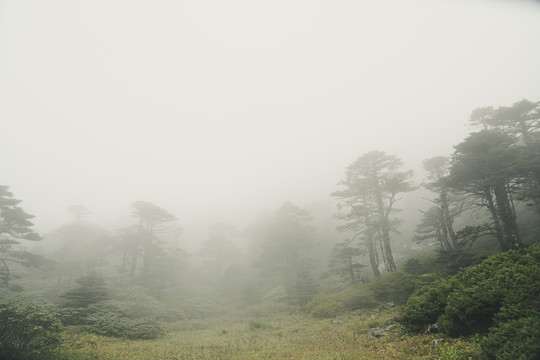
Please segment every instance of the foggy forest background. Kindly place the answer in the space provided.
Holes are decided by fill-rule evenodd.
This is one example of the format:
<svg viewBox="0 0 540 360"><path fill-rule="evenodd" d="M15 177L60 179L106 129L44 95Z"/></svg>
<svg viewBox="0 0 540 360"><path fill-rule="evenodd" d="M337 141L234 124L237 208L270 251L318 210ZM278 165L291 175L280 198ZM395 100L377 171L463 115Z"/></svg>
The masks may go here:
<svg viewBox="0 0 540 360"><path fill-rule="evenodd" d="M341 180L336 179L336 191L325 201L304 206L285 201L280 207L259 213L246 228L239 229L225 222L208 224L206 236L198 240L198 249L182 249L183 235L180 219L157 204L138 199L129 205L130 226L109 230L92 221L92 211L81 203L67 209L73 220L42 236L32 230L32 215L27 215L7 185L3 187L3 236L2 280L4 287L23 290L27 281L53 298L72 285L74 280L90 273L100 273L116 288L138 285L148 290L149 294L164 301L181 302L187 311L216 313L233 304L242 307L260 302L271 293L303 306L319 292L335 291L398 269L398 265L415 264L418 268L410 271L422 272L415 253L431 253L439 267L451 271L473 262L476 257L531 245L538 228L538 145L539 103L523 99L510 106L479 108L473 111L469 122L478 129L457 145L453 154L425 159L420 178L395 155L375 150L360 156L347 167Z"/></svg>

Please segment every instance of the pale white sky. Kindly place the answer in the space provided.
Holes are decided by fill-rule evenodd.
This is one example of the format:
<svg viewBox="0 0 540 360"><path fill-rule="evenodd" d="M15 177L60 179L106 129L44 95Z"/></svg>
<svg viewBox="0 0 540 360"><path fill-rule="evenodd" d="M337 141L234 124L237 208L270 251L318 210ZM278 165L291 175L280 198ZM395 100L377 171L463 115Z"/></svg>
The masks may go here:
<svg viewBox="0 0 540 360"><path fill-rule="evenodd" d="M66 208L82 202L95 213L94 220L109 225L127 217L131 201L147 200L175 214L184 228L197 221L228 221L242 228L260 211L277 208L285 199L301 205L328 198L343 174L344 168L365 152L376 149L399 155L411 167L418 167L424 158L449 154L470 130L465 123L474 107L509 105L523 98L540 101L540 1L481 0L303 1L204 0L194 1L50 0L46 1L0 0L0 142L1 184L9 185L26 210L34 215L38 231L49 231L71 220Z"/></svg>

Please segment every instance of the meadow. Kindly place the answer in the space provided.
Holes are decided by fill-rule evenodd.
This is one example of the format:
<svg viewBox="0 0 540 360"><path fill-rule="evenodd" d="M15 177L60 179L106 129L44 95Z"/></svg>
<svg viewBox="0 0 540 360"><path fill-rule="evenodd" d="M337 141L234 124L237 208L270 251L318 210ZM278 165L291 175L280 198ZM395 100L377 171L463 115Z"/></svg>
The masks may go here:
<svg viewBox="0 0 540 360"><path fill-rule="evenodd" d="M186 321L168 324L168 334L156 340L139 340L135 341L104 337L70 330L63 333L63 343L57 354L58 358L78 360L97 359L139 359L187 360L266 359L355 360L372 359L482 359L482 351L474 339L451 339L445 340L441 334L428 334L416 335L406 334L400 325L395 322L397 314L396 309L379 312L357 312L330 319L318 319L302 314L282 315L269 317L247 318L224 317L211 319ZM378 337L373 335L377 330L389 327L387 335Z"/></svg>

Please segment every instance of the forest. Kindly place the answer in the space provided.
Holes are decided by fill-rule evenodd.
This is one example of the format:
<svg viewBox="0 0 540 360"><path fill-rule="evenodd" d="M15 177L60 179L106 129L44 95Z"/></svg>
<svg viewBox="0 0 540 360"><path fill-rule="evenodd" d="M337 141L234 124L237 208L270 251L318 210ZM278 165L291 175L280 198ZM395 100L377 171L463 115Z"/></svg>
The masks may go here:
<svg viewBox="0 0 540 360"><path fill-rule="evenodd" d="M424 159L422 170L414 172L396 155L377 149L352 157L325 202L306 205L285 200L277 209L262 209L244 229L225 222L208 223L206 237L193 249L183 248L183 219L157 204L136 198L129 205L131 225L111 229L92 221L92 209L81 203L68 208L72 220L43 235L35 230L33 222L41 215L26 213L24 200L11 190L15 184L0 185L0 357L7 359L497 359L540 359L540 102L523 99L511 104L475 108L467 120L473 130L448 154Z"/></svg>

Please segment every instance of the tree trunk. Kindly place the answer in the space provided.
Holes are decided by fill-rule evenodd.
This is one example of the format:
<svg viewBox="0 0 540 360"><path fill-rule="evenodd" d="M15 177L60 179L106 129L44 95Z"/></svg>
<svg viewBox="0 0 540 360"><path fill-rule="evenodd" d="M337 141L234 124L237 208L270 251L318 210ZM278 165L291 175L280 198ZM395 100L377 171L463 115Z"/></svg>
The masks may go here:
<svg viewBox="0 0 540 360"><path fill-rule="evenodd" d="M517 226L515 219L514 213L513 213L505 183L497 182L494 188L495 199L504 234L504 240L507 250L515 248L519 246L519 238Z"/></svg>
<svg viewBox="0 0 540 360"><path fill-rule="evenodd" d="M484 191L484 196L488 203L487 206L492 216L494 223L496 233L496 237L502 251L506 251L510 249L508 249L504 240L504 235L498 213L493 201L493 196L490 189L486 188Z"/></svg>
<svg viewBox="0 0 540 360"><path fill-rule="evenodd" d="M373 271L374 277L379 277L380 275L379 266L379 262L375 247L373 240L373 236L371 232L369 232L365 239L368 250L368 254L369 256L371 266Z"/></svg>
<svg viewBox="0 0 540 360"><path fill-rule="evenodd" d="M385 260L386 270L389 272L393 272L397 270L397 268L393 257L392 252L390 241L390 227L388 217L388 213L385 209L383 200L379 184L378 185L378 178L375 187L375 195L378 209L380 224L380 229L382 233L381 239L384 253L383 255Z"/></svg>

